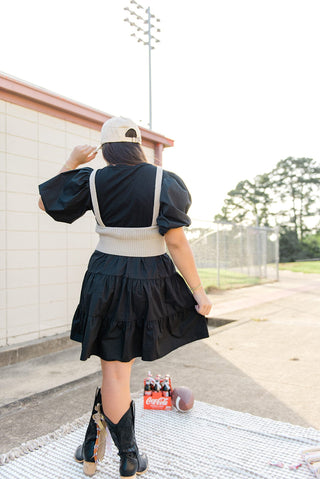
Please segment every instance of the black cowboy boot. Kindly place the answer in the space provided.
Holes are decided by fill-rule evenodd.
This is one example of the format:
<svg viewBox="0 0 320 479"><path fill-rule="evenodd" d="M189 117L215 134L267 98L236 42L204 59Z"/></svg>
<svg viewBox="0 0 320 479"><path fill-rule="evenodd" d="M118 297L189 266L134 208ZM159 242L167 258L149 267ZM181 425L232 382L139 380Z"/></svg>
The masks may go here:
<svg viewBox="0 0 320 479"><path fill-rule="evenodd" d="M145 453L140 455L136 442L134 426L135 414L134 402L131 401L130 407L117 424L112 423L106 416L104 416L109 430L113 440L118 450L118 454L120 457L120 475L121 479L135 479L137 474L139 475L145 473L148 467L148 459Z"/></svg>
<svg viewBox="0 0 320 479"><path fill-rule="evenodd" d="M83 462L83 470L86 475L91 476L96 472L96 462L104 457L105 449L106 425L103 414L102 407L101 392L100 388L97 388L92 412L85 436L83 444L76 449L74 457L77 462Z"/></svg>

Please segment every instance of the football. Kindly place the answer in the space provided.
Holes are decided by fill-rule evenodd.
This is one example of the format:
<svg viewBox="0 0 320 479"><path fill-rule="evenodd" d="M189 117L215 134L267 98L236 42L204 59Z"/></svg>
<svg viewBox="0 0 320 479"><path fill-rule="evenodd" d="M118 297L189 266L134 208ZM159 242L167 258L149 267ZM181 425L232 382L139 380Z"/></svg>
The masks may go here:
<svg viewBox="0 0 320 479"><path fill-rule="evenodd" d="M180 412L185 412L189 411L193 408L194 404L194 396L192 390L189 388L184 386L180 386L173 389L172 394L172 403L175 408Z"/></svg>

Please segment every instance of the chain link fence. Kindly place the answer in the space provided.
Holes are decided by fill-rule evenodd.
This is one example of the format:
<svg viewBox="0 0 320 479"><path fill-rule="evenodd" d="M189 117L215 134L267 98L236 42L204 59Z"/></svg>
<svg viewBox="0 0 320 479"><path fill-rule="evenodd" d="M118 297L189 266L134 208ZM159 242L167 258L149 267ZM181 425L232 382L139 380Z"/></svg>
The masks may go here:
<svg viewBox="0 0 320 479"><path fill-rule="evenodd" d="M232 223L210 222L197 227L187 228L186 234L192 248L200 277L208 293L217 288L225 289L266 282L277 281L279 277L279 233L278 228L247 226Z"/></svg>

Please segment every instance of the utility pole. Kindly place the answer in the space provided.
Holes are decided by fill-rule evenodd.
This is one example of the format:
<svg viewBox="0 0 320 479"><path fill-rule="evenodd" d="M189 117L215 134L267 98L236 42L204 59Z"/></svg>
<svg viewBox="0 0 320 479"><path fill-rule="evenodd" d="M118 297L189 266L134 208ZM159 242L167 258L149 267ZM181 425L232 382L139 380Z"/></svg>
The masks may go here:
<svg viewBox="0 0 320 479"><path fill-rule="evenodd" d="M152 129L152 80L151 57L151 51L155 48L154 44L160 42L160 40L154 36L153 32L160 33L160 28L151 22L159 23L160 19L155 17L151 12L150 6L146 9L134 0L130 0L130 7L125 7L124 10L130 15L123 20L129 23L130 27L132 27L134 31L131 35L137 42L148 46L149 81L149 128ZM141 15L140 14L139 10L142 10Z"/></svg>

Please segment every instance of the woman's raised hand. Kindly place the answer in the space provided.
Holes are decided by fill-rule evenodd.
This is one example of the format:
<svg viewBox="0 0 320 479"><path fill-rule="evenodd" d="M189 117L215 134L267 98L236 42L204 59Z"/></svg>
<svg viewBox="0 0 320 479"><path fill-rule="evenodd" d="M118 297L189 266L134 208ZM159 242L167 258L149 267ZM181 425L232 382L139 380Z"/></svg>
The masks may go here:
<svg viewBox="0 0 320 479"><path fill-rule="evenodd" d="M76 168L78 165L83 164L89 162L94 159L97 153L97 148L89 145L77 145L72 151L66 163L66 166L72 168Z"/></svg>

